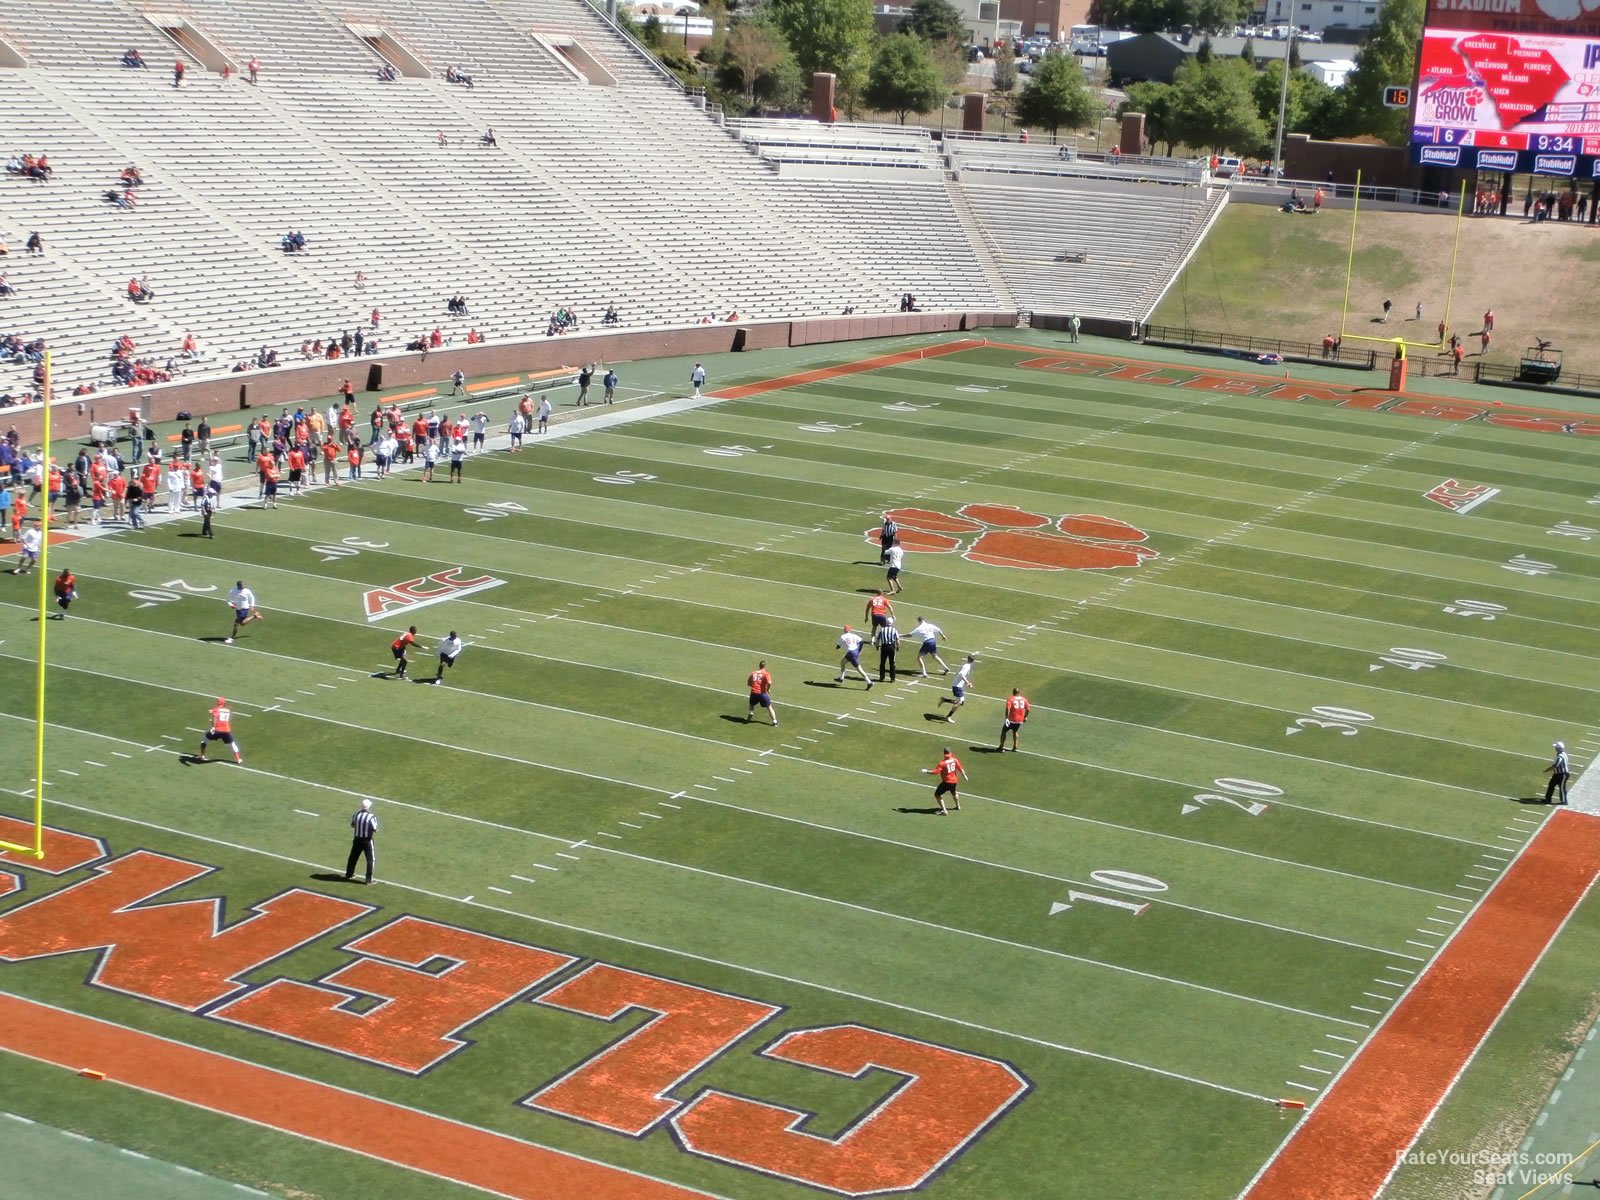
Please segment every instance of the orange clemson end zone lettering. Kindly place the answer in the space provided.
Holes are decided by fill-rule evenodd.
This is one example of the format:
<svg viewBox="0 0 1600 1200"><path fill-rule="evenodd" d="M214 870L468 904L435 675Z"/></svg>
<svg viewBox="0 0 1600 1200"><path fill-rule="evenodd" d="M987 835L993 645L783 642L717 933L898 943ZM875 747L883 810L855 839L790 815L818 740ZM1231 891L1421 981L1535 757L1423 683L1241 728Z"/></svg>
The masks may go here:
<svg viewBox="0 0 1600 1200"><path fill-rule="evenodd" d="M960 553L968 560L989 565L1038 570L1104 570L1138 566L1143 560L1160 556L1157 550L1145 544L1147 533L1117 518L1086 514L1072 514L1055 519L1007 505L978 503L965 505L952 514L917 508L891 510L889 514L899 526L898 543L909 553ZM865 540L874 545L878 544L879 528L864 531Z"/></svg>

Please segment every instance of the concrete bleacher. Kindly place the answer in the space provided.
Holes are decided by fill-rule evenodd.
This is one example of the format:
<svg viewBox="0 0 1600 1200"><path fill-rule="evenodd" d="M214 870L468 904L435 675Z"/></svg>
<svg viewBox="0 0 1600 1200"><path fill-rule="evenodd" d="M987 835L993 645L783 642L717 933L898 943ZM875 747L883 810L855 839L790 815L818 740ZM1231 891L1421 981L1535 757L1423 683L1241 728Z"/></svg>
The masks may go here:
<svg viewBox="0 0 1600 1200"><path fill-rule="evenodd" d="M614 303L627 331L719 321L892 314L907 291L927 310L1039 309L1138 319L1219 202L1187 178L1185 163L1098 164L1092 177L1058 177L1052 147L999 143L956 147L949 173L939 143L922 129L784 120L727 123L663 75L587 0L394 0L365 11L309 0L173 0L160 22L187 21L211 64L174 89L169 66L180 50L131 0L14 0L0 15L31 65L0 71L0 122L14 149L49 153L57 174L49 184L0 180L0 224L15 246L38 228L50 252L32 263L14 253L7 266L21 294L0 308L7 328L52 339L60 387L106 379L110 341L127 332L145 354L165 362L192 331L209 354L199 369L224 368L268 346L289 362L304 339L338 336L380 308L385 353L438 326L458 343L474 326L494 340L542 335L552 309L575 307L587 329ZM378 82L378 30L435 76ZM146 175L137 209L125 213L103 198L130 161ZM218 48L228 61L263 60L259 86L217 75ZM148 273L157 299L135 307L124 294L128 278ZM286 256L279 241L288 230L304 231L309 252ZM116 65L130 44L152 65L142 72ZM474 74L472 89L439 78L450 64ZM450 317L444 302L465 295L472 316ZM1141 181L1150 171L1167 172L1163 187ZM576 72L583 63L601 86L587 86ZM491 126L499 145L478 143Z"/></svg>
<svg viewBox="0 0 1600 1200"><path fill-rule="evenodd" d="M728 131L750 150L777 167L782 174L785 167L859 167L876 174L878 169L938 172L944 166L927 129L890 126L821 123L809 120L779 119L742 119L728 121Z"/></svg>
<svg viewBox="0 0 1600 1200"><path fill-rule="evenodd" d="M974 175L992 176L985 182L1002 182L1001 176L1012 176L1013 183L1042 183L1052 180L1093 180L1137 184L1158 184L1185 187L1205 186L1210 180L1204 162L1147 156L1078 155L1073 148L1063 157L1062 147L995 137L947 133L942 144L951 169L975 183Z"/></svg>
<svg viewBox="0 0 1600 1200"><path fill-rule="evenodd" d="M1003 308L939 178L923 183L846 179L781 179L775 187L785 210L812 238L829 240L857 261L895 263L894 284L901 292L912 292L921 308L958 308L976 303L989 308Z"/></svg>
<svg viewBox="0 0 1600 1200"><path fill-rule="evenodd" d="M1228 197L1224 189L1185 188L1098 190L990 185L986 179L982 185L964 181L961 190L994 242L999 268L1021 309L1052 313L1076 313L1133 322L1143 318Z"/></svg>

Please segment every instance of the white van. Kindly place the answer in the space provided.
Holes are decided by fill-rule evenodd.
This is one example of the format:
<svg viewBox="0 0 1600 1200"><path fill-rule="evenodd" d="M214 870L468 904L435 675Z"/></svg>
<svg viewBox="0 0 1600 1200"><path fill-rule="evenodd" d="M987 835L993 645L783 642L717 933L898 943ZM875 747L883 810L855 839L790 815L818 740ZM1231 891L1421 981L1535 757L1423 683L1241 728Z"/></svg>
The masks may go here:
<svg viewBox="0 0 1600 1200"><path fill-rule="evenodd" d="M1219 157L1213 173L1219 177L1231 177L1239 173L1242 164L1238 157L1228 156Z"/></svg>

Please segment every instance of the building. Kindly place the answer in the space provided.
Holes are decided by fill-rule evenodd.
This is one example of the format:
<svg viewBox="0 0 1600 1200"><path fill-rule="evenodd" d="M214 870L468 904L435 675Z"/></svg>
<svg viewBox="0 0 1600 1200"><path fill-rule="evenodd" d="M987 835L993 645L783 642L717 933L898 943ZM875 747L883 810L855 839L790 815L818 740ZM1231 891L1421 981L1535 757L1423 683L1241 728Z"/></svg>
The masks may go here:
<svg viewBox="0 0 1600 1200"><path fill-rule="evenodd" d="M967 45L988 48L1004 35L1001 29L1000 0L951 0L962 19ZM911 16L913 9L908 5L880 5L873 8L875 26L879 32L887 34L898 31L901 22Z"/></svg>
<svg viewBox="0 0 1600 1200"><path fill-rule="evenodd" d="M1021 34L1025 37L1038 33L1048 34L1053 40L1059 40L1066 36L1073 25L1087 23L1091 5L1090 0L1000 0L1000 18L1005 21L1014 21L1020 26Z"/></svg>
<svg viewBox="0 0 1600 1200"><path fill-rule="evenodd" d="M1193 58L1203 41L1202 37L1183 34L1145 34L1110 44L1106 51L1108 76L1113 86L1142 81L1171 83L1179 67ZM1239 57L1248 40L1258 66L1287 58L1290 42L1264 38L1216 37L1211 39L1212 52L1219 58ZM1354 59L1358 47L1353 45L1301 42L1298 47L1302 65L1308 68L1314 63L1330 63Z"/></svg>
<svg viewBox="0 0 1600 1200"><path fill-rule="evenodd" d="M1345 31L1364 31L1375 24L1380 5L1378 0L1266 0L1263 7L1256 12L1256 23L1268 26L1292 25L1302 30L1320 33L1330 29Z"/></svg>

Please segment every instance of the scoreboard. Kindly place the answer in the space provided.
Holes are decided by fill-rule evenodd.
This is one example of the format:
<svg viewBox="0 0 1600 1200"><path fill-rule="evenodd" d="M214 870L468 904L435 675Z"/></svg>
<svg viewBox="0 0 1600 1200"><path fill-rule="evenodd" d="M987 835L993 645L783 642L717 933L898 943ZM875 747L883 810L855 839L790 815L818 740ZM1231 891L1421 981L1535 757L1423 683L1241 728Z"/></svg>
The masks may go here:
<svg viewBox="0 0 1600 1200"><path fill-rule="evenodd" d="M1600 180L1600 13L1591 14L1561 0L1430 0L1423 35L1418 76L1411 95L1414 105L1411 139L1415 158L1421 164L1503 171L1525 171L1580 180Z"/></svg>

